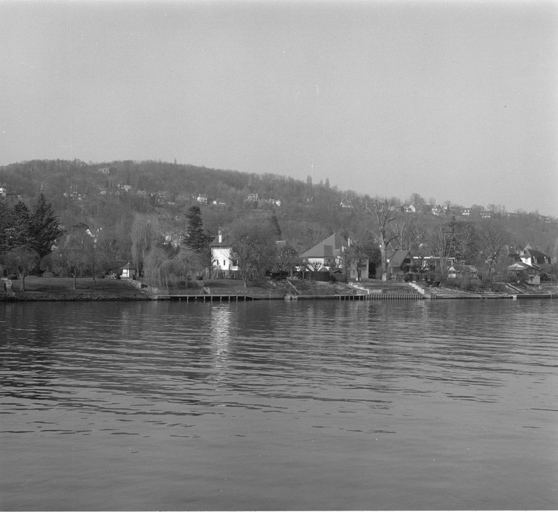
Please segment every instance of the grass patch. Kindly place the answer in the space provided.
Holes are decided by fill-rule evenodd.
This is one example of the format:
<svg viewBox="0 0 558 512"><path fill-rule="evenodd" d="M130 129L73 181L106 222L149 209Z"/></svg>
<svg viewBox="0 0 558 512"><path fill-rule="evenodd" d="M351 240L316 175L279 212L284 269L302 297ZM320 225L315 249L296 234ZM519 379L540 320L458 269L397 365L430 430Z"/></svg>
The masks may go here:
<svg viewBox="0 0 558 512"><path fill-rule="evenodd" d="M149 298L129 282L123 280L97 279L96 284L92 278L79 278L75 281L78 288L74 289L74 278L48 278L29 276L25 280L25 291L21 292L21 280L12 280L13 290L16 300L144 300ZM12 299L6 293L0 293L0 297L4 299Z"/></svg>

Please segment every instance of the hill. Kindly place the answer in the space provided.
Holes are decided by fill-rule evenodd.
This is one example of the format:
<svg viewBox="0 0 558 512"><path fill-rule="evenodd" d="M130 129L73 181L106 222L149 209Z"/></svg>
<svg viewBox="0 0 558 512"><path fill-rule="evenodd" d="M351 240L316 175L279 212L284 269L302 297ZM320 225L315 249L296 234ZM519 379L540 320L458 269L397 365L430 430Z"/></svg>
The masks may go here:
<svg viewBox="0 0 558 512"><path fill-rule="evenodd" d="M0 194L9 205L21 200L30 205L42 190L52 204L62 224L67 227L82 223L93 232L100 230L113 237L116 260L130 259L130 230L135 215L156 216L163 237L167 243L178 243L186 228L186 212L193 204L201 207L204 228L213 234L240 216L248 214L276 216L282 235L299 251L305 250L333 232L351 235L372 246L376 243L370 232L371 219L369 209L373 197L329 186L329 182L314 184L309 176L306 181L270 174L254 174L154 161L119 161L98 163L56 160L33 160L0 167ZM509 212L502 206L456 205L447 200L442 205L427 201L415 193L409 199L393 199L402 208L398 226L400 235L394 248L417 248L428 243L436 230L454 218L463 223L475 224L489 218L496 220L511 234L510 246L523 247L528 243L557 258L558 222L537 212Z"/></svg>

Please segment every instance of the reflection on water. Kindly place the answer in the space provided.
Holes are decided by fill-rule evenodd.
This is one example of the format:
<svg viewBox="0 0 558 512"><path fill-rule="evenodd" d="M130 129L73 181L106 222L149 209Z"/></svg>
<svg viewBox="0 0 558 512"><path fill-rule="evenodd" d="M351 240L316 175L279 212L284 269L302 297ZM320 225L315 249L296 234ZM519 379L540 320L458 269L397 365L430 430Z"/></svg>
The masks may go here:
<svg viewBox="0 0 558 512"><path fill-rule="evenodd" d="M266 301L228 304L159 303L60 303L0 304L0 503L1 509L471 509L555 508L558 504L558 378L557 361L558 303L554 301L421 301L400 303L315 301L301 302Z"/></svg>
<svg viewBox="0 0 558 512"><path fill-rule="evenodd" d="M211 339L214 352L215 366L217 370L222 369L226 369L227 365L229 345L231 338L231 320L232 312L230 308L212 308L210 311L210 319Z"/></svg>

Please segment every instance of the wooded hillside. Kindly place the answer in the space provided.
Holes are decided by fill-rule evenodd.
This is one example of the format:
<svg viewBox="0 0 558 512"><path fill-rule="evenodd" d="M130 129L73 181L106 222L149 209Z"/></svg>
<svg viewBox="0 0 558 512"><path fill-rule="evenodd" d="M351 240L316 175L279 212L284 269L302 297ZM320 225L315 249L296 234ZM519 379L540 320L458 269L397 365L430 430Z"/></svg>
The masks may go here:
<svg viewBox="0 0 558 512"><path fill-rule="evenodd" d="M186 212L194 204L201 208L204 229L215 236L219 227L226 228L236 219L248 214L276 216L283 238L299 251L304 251L334 231L371 246L379 242L372 228L373 220L370 209L375 196L382 196L381 189L371 196L330 187L328 181L315 184L309 176L306 181L270 174L255 174L153 161L124 161L97 163L55 160L35 160L0 167L0 193L8 205L20 200L31 206L42 192L50 202L62 225L67 229L78 224L85 225L94 233L101 231L112 238L116 257L125 260L130 258L132 225L138 214L156 219L163 238L167 243L178 242L187 230ZM397 208L397 218L390 227L399 233L388 248L433 251L436 231L454 220L469 226L490 220L496 222L508 232L510 247L523 247L528 243L554 258L558 258L558 222L537 212L507 212L504 206L456 205L446 198L440 201L414 194L409 198L391 198Z"/></svg>

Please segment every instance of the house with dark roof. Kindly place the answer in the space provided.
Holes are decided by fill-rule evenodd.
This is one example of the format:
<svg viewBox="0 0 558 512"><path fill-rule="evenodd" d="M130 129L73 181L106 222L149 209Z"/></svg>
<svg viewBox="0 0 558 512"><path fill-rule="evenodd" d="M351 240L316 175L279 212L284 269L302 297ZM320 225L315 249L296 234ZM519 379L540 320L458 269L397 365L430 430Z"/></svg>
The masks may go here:
<svg viewBox="0 0 558 512"><path fill-rule="evenodd" d="M122 267L121 268L121 277L124 279L135 279L136 274L137 270L136 267L129 262L127 262L127 264Z"/></svg>
<svg viewBox="0 0 558 512"><path fill-rule="evenodd" d="M410 271L413 266L413 257L410 251L406 250L395 250L387 259L387 274L390 279L402 279L406 273Z"/></svg>
<svg viewBox="0 0 558 512"><path fill-rule="evenodd" d="M454 264L449 267L448 272L448 279L455 279L467 277L470 278L478 278L478 270L475 266L471 265L462 265Z"/></svg>
<svg viewBox="0 0 558 512"><path fill-rule="evenodd" d="M551 258L542 252L535 249L529 244L520 252L520 258L522 262L532 266L538 265L551 264Z"/></svg>
<svg viewBox="0 0 558 512"><path fill-rule="evenodd" d="M310 268L316 270L320 271L324 270L328 271L337 268L345 270L349 279L353 279L368 278L369 266L369 255L363 254L358 257L351 251L351 243L339 234L333 234L331 235L300 255L302 262Z"/></svg>
<svg viewBox="0 0 558 512"><path fill-rule="evenodd" d="M523 262L517 262L507 267L507 269L509 274L513 276L518 280L522 279L526 283L534 285L540 285L540 275L537 267L531 265Z"/></svg>
<svg viewBox="0 0 558 512"><path fill-rule="evenodd" d="M456 264L456 258L452 257L444 257L444 258L437 256L426 256L422 258L422 264L421 271L426 272L439 272L443 273L452 265Z"/></svg>

